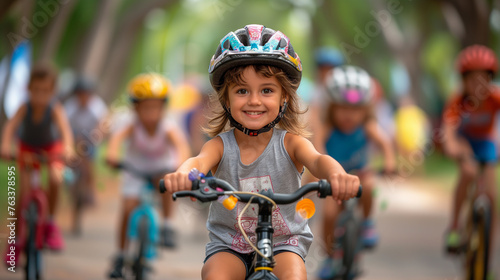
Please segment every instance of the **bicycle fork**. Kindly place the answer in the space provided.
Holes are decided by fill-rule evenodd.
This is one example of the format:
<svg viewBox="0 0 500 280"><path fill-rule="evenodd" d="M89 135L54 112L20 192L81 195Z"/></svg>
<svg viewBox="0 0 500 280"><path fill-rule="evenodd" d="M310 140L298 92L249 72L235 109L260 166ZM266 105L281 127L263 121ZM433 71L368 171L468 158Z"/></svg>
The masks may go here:
<svg viewBox="0 0 500 280"><path fill-rule="evenodd" d="M133 242L137 242L140 235L139 228L140 230L141 220L145 220L146 224L146 231L147 235L143 237L148 239L148 247L143 249L146 251L144 252L146 259L153 259L156 255L156 245L159 240L159 226L158 217L156 212L154 208L148 205L141 205L131 213L129 220L127 234L129 241ZM131 246L132 248L135 246Z"/></svg>

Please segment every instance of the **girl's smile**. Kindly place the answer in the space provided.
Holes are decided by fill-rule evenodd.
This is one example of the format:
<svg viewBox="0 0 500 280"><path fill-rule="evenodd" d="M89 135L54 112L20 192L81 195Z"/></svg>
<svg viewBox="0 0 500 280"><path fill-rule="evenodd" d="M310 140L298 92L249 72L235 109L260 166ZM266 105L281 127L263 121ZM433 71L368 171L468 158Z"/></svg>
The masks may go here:
<svg viewBox="0 0 500 280"><path fill-rule="evenodd" d="M250 129L259 129L265 126L274 120L278 115L282 101L282 88L276 77L266 77L258 74L253 67L247 67L243 72L243 82L230 86L228 94L229 101L227 105L233 118L244 126Z"/></svg>

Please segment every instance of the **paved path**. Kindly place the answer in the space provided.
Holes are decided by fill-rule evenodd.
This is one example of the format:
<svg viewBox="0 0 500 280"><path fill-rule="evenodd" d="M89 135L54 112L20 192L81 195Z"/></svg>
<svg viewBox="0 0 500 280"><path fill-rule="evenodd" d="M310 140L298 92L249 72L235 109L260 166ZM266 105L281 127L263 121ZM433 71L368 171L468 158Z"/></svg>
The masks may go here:
<svg viewBox="0 0 500 280"><path fill-rule="evenodd" d="M423 181L412 180L402 183L403 187L396 189L382 189L378 197L376 216L381 237L380 245L377 250L362 257L365 275L360 279L458 279L459 271L458 262L445 257L442 251L442 237L447 220L449 201L447 194L436 190ZM83 236L79 238L72 237L69 233L69 214L63 210L58 218L66 237L67 248L62 254L46 253L45 258L46 279L51 280L82 279L104 279L110 265L110 259L115 251L115 229L117 225L117 209L119 209L118 190L116 184L109 180L104 182L107 186L105 191L100 192L97 207L91 210L85 218ZM181 244L177 250L161 252L160 259L154 263L155 279L199 279L207 235L204 225L207 209L201 204L184 201L178 206L176 222L179 229ZM306 264L309 274L309 279L314 279L314 275L324 255L317 237L306 260ZM7 272L3 266L0 272L0 279L23 279L22 269L15 273ZM319 225L319 216L311 221L312 229L317 232ZM3 256L4 234L0 239L0 247ZM500 276L500 263L496 261L495 268ZM383 210L379 206L387 202L387 209ZM67 202L63 202L62 209L67 209ZM496 253L500 256L500 251L497 247Z"/></svg>

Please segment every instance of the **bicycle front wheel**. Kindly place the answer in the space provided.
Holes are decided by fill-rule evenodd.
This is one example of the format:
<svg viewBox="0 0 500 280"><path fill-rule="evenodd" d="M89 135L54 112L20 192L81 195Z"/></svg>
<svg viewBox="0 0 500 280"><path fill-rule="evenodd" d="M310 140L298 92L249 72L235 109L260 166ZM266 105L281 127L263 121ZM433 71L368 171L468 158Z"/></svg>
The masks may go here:
<svg viewBox="0 0 500 280"><path fill-rule="evenodd" d="M342 244L343 248L343 264L344 270L343 275L344 275L343 279L353 279L354 271L354 261L357 249L357 242L359 238L358 228L356 224L355 220L351 219L346 222L345 227L345 231Z"/></svg>
<svg viewBox="0 0 500 280"><path fill-rule="evenodd" d="M134 264L134 273L137 280L147 280L147 264L148 260L146 256L146 251L149 246L149 226L147 217L143 216L139 223L138 241L139 243L138 250Z"/></svg>
<svg viewBox="0 0 500 280"><path fill-rule="evenodd" d="M491 224L491 214L489 206L482 205L480 209L475 210L474 217L474 223L467 250L467 279L474 280L486 280L488 275L489 257L490 236Z"/></svg>
<svg viewBox="0 0 500 280"><path fill-rule="evenodd" d="M31 202L28 207L26 215L27 226L28 230L28 235L25 250L26 255L25 276L25 280L37 280L41 279L41 254L40 250L36 246L36 231L38 219L37 206L35 202Z"/></svg>

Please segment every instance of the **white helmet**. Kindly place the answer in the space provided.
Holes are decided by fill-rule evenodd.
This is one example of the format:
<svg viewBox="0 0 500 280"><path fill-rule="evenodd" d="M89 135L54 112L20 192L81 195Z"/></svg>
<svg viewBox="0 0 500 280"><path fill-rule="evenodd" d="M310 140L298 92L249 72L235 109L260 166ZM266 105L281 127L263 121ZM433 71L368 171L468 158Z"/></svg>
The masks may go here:
<svg viewBox="0 0 500 280"><path fill-rule="evenodd" d="M365 70L355 66L346 65L334 68L327 76L326 83L326 88L329 95L335 103L354 105L367 105L372 101L373 93L371 77Z"/></svg>

